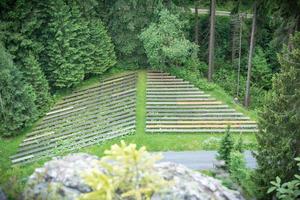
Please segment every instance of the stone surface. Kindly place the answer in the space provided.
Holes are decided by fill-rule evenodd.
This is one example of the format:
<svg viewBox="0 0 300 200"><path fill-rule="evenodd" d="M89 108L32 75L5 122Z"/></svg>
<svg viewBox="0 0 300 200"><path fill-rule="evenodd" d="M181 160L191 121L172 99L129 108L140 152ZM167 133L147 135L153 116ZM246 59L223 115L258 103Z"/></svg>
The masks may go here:
<svg viewBox="0 0 300 200"><path fill-rule="evenodd" d="M65 199L70 200L77 199L81 193L84 193L92 191L85 183L81 175L86 171L94 169L101 171L104 171L98 165L99 158L86 154L80 153L78 154L72 154L65 157L56 158L48 162L41 168L36 169L33 175L31 175L28 181L26 189L24 193L25 199ZM228 189L221 185L220 181L189 169L182 165L169 162L162 162L155 165L157 171L165 180L169 180L170 184L166 188L161 191L156 193L152 196L152 200L208 200L212 199L217 200L243 200L244 198L237 192ZM50 188L52 192L48 192Z"/></svg>
<svg viewBox="0 0 300 200"><path fill-rule="evenodd" d="M0 187L0 200L7 200L6 196Z"/></svg>

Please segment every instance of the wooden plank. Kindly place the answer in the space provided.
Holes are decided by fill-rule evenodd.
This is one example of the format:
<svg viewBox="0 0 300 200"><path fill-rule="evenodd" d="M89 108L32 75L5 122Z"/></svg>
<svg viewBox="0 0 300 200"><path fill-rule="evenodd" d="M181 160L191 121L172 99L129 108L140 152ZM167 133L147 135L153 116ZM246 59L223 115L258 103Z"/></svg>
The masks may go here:
<svg viewBox="0 0 300 200"><path fill-rule="evenodd" d="M129 134L135 127L136 126L132 126L126 128L121 131L116 131L105 134L99 135L97 135L93 137L88 140L79 140L78 142L71 146L68 146L69 150L68 148L67 152L79 149L76 147L80 146L80 148L95 144L99 143L99 142L114 138L114 137L118 137ZM43 158L41 157L50 156L54 156L56 155L51 152L54 150L46 150L48 151L41 152L37 154L34 155L34 159L32 159L22 162L23 163L29 163L37 160ZM14 164L19 163L14 161L13 159ZM81 146L79 145L82 144Z"/></svg>
<svg viewBox="0 0 300 200"><path fill-rule="evenodd" d="M113 110L100 110L92 114L92 117L94 117L93 115L97 115L97 116L101 115L102 117L107 116L113 117L114 116L114 112L119 112L115 114L117 114L125 112L128 110L135 108L135 106L134 104L130 104L130 105L119 107L117 107ZM86 119L86 116L91 116L91 114L88 113L87 115L83 116L76 116L75 114L75 120L69 119L62 120L58 120L58 122L54 124L56 125L61 124L65 124L65 121L68 121L70 125L70 123L74 123L81 120ZM40 133L40 131L38 132L35 131L35 132L28 135L29 136L31 136ZM52 127L49 125L48 123L48 127ZM51 130L55 128L54 126ZM37 130L41 130L39 129L34 129ZM59 128L61 128L60 126ZM43 127L42 129L44 129Z"/></svg>
<svg viewBox="0 0 300 200"><path fill-rule="evenodd" d="M223 124L227 125L234 124L258 124L254 121L237 120L227 121L229 120L221 121L208 121L204 120L200 121L185 121L181 120L173 121L161 121L157 120L159 121L146 121L146 124Z"/></svg>
<svg viewBox="0 0 300 200"><path fill-rule="evenodd" d="M234 117L230 116L223 116L203 117L197 116L199 117L189 116L171 116L165 117L157 116L151 117L147 116L147 121L155 121L159 120L164 121L170 120L168 121L177 120L196 120L194 121L203 120L224 120L250 120L250 118L245 116Z"/></svg>
<svg viewBox="0 0 300 200"><path fill-rule="evenodd" d="M209 102L217 100L213 98L201 98L203 97L195 98L191 98L187 97L187 98L182 97L184 98L179 97L173 98L148 98L147 96L147 101L156 102L169 102L180 101L193 102L197 102L201 101L205 102L209 101Z"/></svg>
<svg viewBox="0 0 300 200"><path fill-rule="evenodd" d="M204 102L206 101L194 102L185 102L181 101L179 102L146 102L147 105L219 105L223 103L219 101Z"/></svg>
<svg viewBox="0 0 300 200"><path fill-rule="evenodd" d="M234 113L236 112L230 113L220 113L214 112L216 113L149 113L148 112L147 117L158 116L164 117L165 116L188 116L186 117L193 116L233 116L231 117L239 116L243 116L243 114L241 113Z"/></svg>
<svg viewBox="0 0 300 200"><path fill-rule="evenodd" d="M41 139L39 140L34 140L21 145L20 144L21 147L18 152L20 152L26 150L32 149L53 143L60 140L75 136L76 133L80 133L81 131L88 130L88 128L93 127L95 127L94 124L89 124L89 126L83 126L87 124L82 124L84 125L80 128L82 129L75 129L78 127L74 127L74 130L70 130L65 132L61 132L50 137L39 138ZM109 125L110 126L116 126L129 122L135 121L135 115L130 115L132 116L127 116L125 119L116 121L107 125L104 124L103 129L107 129ZM99 120L96 121L98 122L102 122L101 119Z"/></svg>
<svg viewBox="0 0 300 200"><path fill-rule="evenodd" d="M227 129L146 129L146 132L153 133L223 133L227 131ZM230 132L234 132L243 133L245 132L250 133L254 133L260 131L257 129L230 129Z"/></svg>
<svg viewBox="0 0 300 200"><path fill-rule="evenodd" d="M213 112L217 113L234 112L237 110L233 109L225 108L227 109L165 109L155 110L149 109L148 108L147 113L208 113Z"/></svg>
<svg viewBox="0 0 300 200"><path fill-rule="evenodd" d="M165 128L170 128L175 129L180 128L178 129L185 128L227 128L228 126L228 124L183 124L185 125L179 124L173 124L169 125L163 124L165 125L159 124L153 124L149 125L146 125L147 130L148 129L153 128L160 128L158 129ZM231 124L230 127L233 128L257 128L257 125L253 124L245 124L247 125L241 124Z"/></svg>
<svg viewBox="0 0 300 200"><path fill-rule="evenodd" d="M192 106L188 105L168 105L164 106L163 104L163 106L159 105L155 105L153 106L146 106L146 109L149 110L154 110L159 109L157 110L166 109L180 109L178 110L183 109L215 109L219 108L220 109L225 108L229 108L228 105L190 105Z"/></svg>
<svg viewBox="0 0 300 200"><path fill-rule="evenodd" d="M206 98L211 97L211 95L203 94L179 94L181 95L175 94L147 94L147 98L179 98L177 97L182 98L191 98L195 97L198 98L198 97L202 98Z"/></svg>
<svg viewBox="0 0 300 200"><path fill-rule="evenodd" d="M10 157L12 159L19 158L17 157L22 157L26 155L26 156L32 154L38 153L38 152L42 151L56 147L56 144L54 143L50 143L49 145L43 146L42 147L29 150L21 152L15 155ZM86 131L85 132L83 131L79 133L75 133L72 135L70 136L75 136L79 134L81 137L77 139L79 139L85 138L89 137L94 134L94 135L97 134L103 133L101 131L97 133L94 132L98 129L96 128L92 129L89 129ZM104 131L106 131L106 132L117 128L121 128L128 125L128 126L134 123L135 125L135 122L130 122L128 123L124 123L124 124L112 127L110 127ZM73 145L75 144L71 144L69 145ZM89 134L86 133L89 132Z"/></svg>
<svg viewBox="0 0 300 200"><path fill-rule="evenodd" d="M122 94L121 96L119 96L112 98L111 96L105 97L96 96L79 100L75 102L70 102L60 106L59 108L62 108L70 106L78 107L79 106L90 106L89 104L93 102L102 102L104 103L108 101L113 101L111 100L117 101L117 100L136 95L136 91L132 91L126 94ZM57 107L54 108L57 109Z"/></svg>
<svg viewBox="0 0 300 200"><path fill-rule="evenodd" d="M129 108L129 106L132 102L133 104L135 100L130 98L126 98L118 101L112 101L108 104L103 104L99 103L93 105L95 106L88 107L85 111L81 113L77 113L77 115L73 115L67 116L61 120L53 120L50 122L49 121L47 122L42 121L38 126L36 126L34 130L37 130L42 129L49 126L57 124L57 121L58 121L61 123L68 120L68 121L73 119L74 118L84 117L90 115L98 114L108 110L107 107L113 106L111 108L111 109L115 109L119 107L123 107L124 109ZM101 106L101 108L99 107L98 109L98 106Z"/></svg>

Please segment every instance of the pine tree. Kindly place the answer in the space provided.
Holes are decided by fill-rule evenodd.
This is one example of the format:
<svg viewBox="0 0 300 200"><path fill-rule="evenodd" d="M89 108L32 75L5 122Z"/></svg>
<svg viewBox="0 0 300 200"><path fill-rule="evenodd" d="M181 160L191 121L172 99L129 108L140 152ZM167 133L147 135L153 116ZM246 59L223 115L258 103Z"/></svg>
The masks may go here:
<svg viewBox="0 0 300 200"><path fill-rule="evenodd" d="M300 156L300 74L300 33L297 33L293 39L293 44L294 48L290 51L286 49L278 56L282 71L273 78L272 86L272 90L266 99L264 108L261 114L260 121L260 131L257 135L258 147L258 153L256 156L258 167L256 171L256 182L262 194L266 194L267 189L270 187L270 183L277 175L285 182L291 180L297 169L295 158ZM268 198L263 195L264 200Z"/></svg>
<svg viewBox="0 0 300 200"><path fill-rule="evenodd" d="M2 44L0 44L0 122L0 135L8 136L12 135L17 131L24 127L28 126L37 116L37 112L36 107L34 103L35 99L35 95L33 90L31 86L27 84L23 81L22 75L14 65L12 60L9 54L5 50Z"/></svg>
<svg viewBox="0 0 300 200"><path fill-rule="evenodd" d="M7 16L4 25L3 29L1 31L4 37L3 41L7 47L7 49L12 56L14 64L22 74L23 80L32 87L36 97L35 103L41 115L48 109L51 103L51 97L49 91L49 86L44 74L40 66L41 66L38 60L39 53L43 50L43 46L40 42L35 39L36 31L41 28L41 24L33 10L33 4L29 2L25 2L24 0L18 0L15 7Z"/></svg>
<svg viewBox="0 0 300 200"><path fill-rule="evenodd" d="M96 19L92 19L90 23L89 22L90 37L89 41L93 44L93 51L92 57L93 63L93 67L87 69L87 73L100 74L104 72L109 68L116 64L116 56L114 51L114 47L111 41L111 39L107 33L103 24L100 20Z"/></svg>
<svg viewBox="0 0 300 200"><path fill-rule="evenodd" d="M81 60L82 56L82 53L78 47L81 44L79 35L80 34L76 32L80 29L81 24L77 23L74 19L71 14L70 7L64 2L60 0L56 0L54 1L50 1L48 11L50 15L50 21L48 25L48 31L47 33L49 38L47 42L47 48L46 50L47 54L48 64L46 68L48 78L52 86L59 88L71 87L79 83L83 80L84 76L84 66Z"/></svg>

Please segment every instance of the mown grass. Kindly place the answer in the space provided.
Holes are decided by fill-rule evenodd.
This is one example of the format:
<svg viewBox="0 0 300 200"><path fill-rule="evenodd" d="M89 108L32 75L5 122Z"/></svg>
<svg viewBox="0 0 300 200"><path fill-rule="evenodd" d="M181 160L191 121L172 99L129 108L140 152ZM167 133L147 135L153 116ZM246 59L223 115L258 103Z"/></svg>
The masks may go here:
<svg viewBox="0 0 300 200"><path fill-rule="evenodd" d="M78 150L77 152L84 152L100 156L103 156L105 150L110 148L112 144L118 143L122 140L128 143L135 143L138 147L145 146L150 151L173 151L196 150L216 150L219 146L219 142L223 133L191 133L181 134L175 133L149 134L145 133L146 103L146 70L139 70L138 73L137 89L136 122L136 132L131 135L110 140L97 145ZM24 188L24 186L29 175L33 173L34 169L40 166L49 159L44 159L34 163L21 166L11 166L9 156L14 155L17 151L18 146L24 138L26 134L31 131L32 127L23 131L19 136L7 139L0 138L0 188L1 186L12 200L18 198ZM217 87L209 93L226 103L239 110L241 109L244 113L252 114L240 107L231 103L231 98L223 91ZM246 149L254 149L256 145L256 140L254 134L247 134L242 134ZM98 83L101 77L93 77L80 85L75 90L86 88ZM70 91L62 91L56 95L56 101L71 93ZM123 70L116 70L114 71L109 71L104 77L111 76L120 73L127 73ZM237 140L240 135L238 134L233 134L233 137ZM62 152L61 155L67 154Z"/></svg>

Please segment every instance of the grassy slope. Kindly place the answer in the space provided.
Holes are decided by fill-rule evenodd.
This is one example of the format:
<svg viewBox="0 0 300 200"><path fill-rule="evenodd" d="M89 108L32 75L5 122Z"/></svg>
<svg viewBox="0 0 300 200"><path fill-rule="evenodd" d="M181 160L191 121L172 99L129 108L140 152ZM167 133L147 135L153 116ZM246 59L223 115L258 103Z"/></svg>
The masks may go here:
<svg viewBox="0 0 300 200"><path fill-rule="evenodd" d="M175 151L190 150L214 150L218 148L218 142L220 139L221 133L212 134L208 133L194 134L190 133L186 134L177 134L173 133L163 134L146 134L144 130L145 128L145 122L146 112L145 108L146 100L146 71L144 70L138 71L137 94L137 110L136 114L137 120L137 126L135 134L121 138L117 138L103 143L79 150L81 152L85 152L101 156L106 148L107 149L113 144L118 142L122 139L128 143L135 143L139 146L146 146L149 151L167 151L171 150ZM42 160L38 162L20 167L11 167L9 157L15 153L19 144L30 130L30 128L19 136L12 139L0 139L0 185L8 192L10 196L14 196L21 191L27 178L33 171L37 167L42 165L46 160ZM255 138L253 134L243 134L244 141L248 149L255 147ZM216 89L210 93L221 98L226 103L226 99L230 99L226 94ZM88 87L98 82L98 79L94 78L82 84L80 88ZM61 99L65 95L71 92L65 92L60 94L59 94L57 99ZM234 134L234 138L238 138L240 134Z"/></svg>

